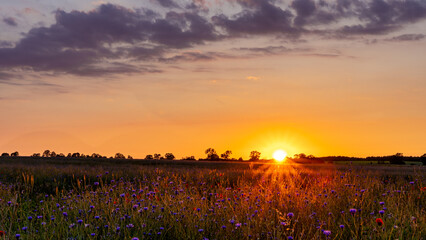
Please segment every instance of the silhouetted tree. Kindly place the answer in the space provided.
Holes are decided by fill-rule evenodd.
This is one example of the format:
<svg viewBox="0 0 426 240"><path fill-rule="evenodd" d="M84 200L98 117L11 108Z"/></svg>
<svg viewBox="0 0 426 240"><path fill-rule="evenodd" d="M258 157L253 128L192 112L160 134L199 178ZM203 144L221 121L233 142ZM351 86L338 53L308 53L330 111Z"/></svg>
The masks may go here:
<svg viewBox="0 0 426 240"><path fill-rule="evenodd" d="M175 158L175 156L171 153L166 153L165 156L166 159L169 160L174 160Z"/></svg>
<svg viewBox="0 0 426 240"><path fill-rule="evenodd" d="M261 153L257 151L251 151L250 155L250 159L248 160L253 161L258 161L260 158Z"/></svg>
<svg viewBox="0 0 426 240"><path fill-rule="evenodd" d="M155 153L154 156L155 161L156 160L160 160L161 156L161 154Z"/></svg>
<svg viewBox="0 0 426 240"><path fill-rule="evenodd" d="M132 159L134 158L130 155L128 155L127 159Z"/></svg>
<svg viewBox="0 0 426 240"><path fill-rule="evenodd" d="M45 150L42 155L42 157L50 157L50 150Z"/></svg>
<svg viewBox="0 0 426 240"><path fill-rule="evenodd" d="M207 159L212 160L220 159L219 158L219 157L215 150L213 148L209 148L205 150L205 154L207 154Z"/></svg>
<svg viewBox="0 0 426 240"><path fill-rule="evenodd" d="M5 157L9 157L9 153L2 153L2 155L0 156Z"/></svg>
<svg viewBox="0 0 426 240"><path fill-rule="evenodd" d="M396 153L395 155L391 156L390 156L389 160L390 164L404 165L405 164L403 154L401 153Z"/></svg>
<svg viewBox="0 0 426 240"><path fill-rule="evenodd" d="M114 158L117 159L125 159L125 156L121 153L116 153Z"/></svg>
<svg viewBox="0 0 426 240"><path fill-rule="evenodd" d="M74 153L70 156L73 158L80 158L80 153L78 152Z"/></svg>
<svg viewBox="0 0 426 240"><path fill-rule="evenodd" d="M148 154L150 155L146 155L145 159L147 160L151 160L155 158L153 158L153 155Z"/></svg>
<svg viewBox="0 0 426 240"><path fill-rule="evenodd" d="M420 157L423 165L426 165L426 153L424 154Z"/></svg>
<svg viewBox="0 0 426 240"><path fill-rule="evenodd" d="M14 152L9 155L12 157L18 157L19 156L19 152L17 151Z"/></svg>
<svg viewBox="0 0 426 240"><path fill-rule="evenodd" d="M64 158L66 156L62 153L59 153L57 156L57 157Z"/></svg>
<svg viewBox="0 0 426 240"><path fill-rule="evenodd" d="M196 160L194 156L188 156L181 159L185 160Z"/></svg>
<svg viewBox="0 0 426 240"><path fill-rule="evenodd" d="M301 154L296 154L295 153L294 158L299 159L306 159L307 158L305 154L303 153L299 153Z"/></svg>
<svg viewBox="0 0 426 240"><path fill-rule="evenodd" d="M55 151L53 151L50 153L50 157L56 157L57 155Z"/></svg>
<svg viewBox="0 0 426 240"><path fill-rule="evenodd" d="M35 157L39 157L42 155L39 153L34 153L30 156Z"/></svg>
<svg viewBox="0 0 426 240"><path fill-rule="evenodd" d="M94 158L102 158L102 156L100 154L96 153L92 153L91 157Z"/></svg>
<svg viewBox="0 0 426 240"><path fill-rule="evenodd" d="M232 153L232 151L228 150L226 151L222 154L221 153L221 158L227 160L228 160L230 156Z"/></svg>

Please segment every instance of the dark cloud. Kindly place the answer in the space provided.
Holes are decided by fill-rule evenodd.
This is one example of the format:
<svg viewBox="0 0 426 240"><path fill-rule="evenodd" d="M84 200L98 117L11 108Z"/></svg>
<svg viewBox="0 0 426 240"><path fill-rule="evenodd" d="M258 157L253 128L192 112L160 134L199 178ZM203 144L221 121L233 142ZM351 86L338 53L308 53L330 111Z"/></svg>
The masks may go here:
<svg viewBox="0 0 426 240"><path fill-rule="evenodd" d="M233 0L242 9L239 13L232 15L218 14L211 17L205 1L197 0L186 6L179 7L174 0L156 0L165 9L162 14L150 9L131 9L111 4L104 4L92 11L76 11L66 12L58 9L55 14L55 23L47 27L35 27L30 30L16 43L0 41L0 71L19 69L57 73L64 73L87 76L95 76L107 74L158 72L160 67L140 65L144 63L158 64L166 62L209 60L232 57L213 52L199 53L188 49L210 42L239 37L252 37L268 35L299 40L299 36L310 34L328 37L351 39L363 35L372 35L387 34L402 28L406 25L426 19L426 0L337 0L333 2L322 0L293 0L286 9L280 0ZM280 54L291 50L281 46L270 46L240 50L255 54ZM422 39L424 35L396 36L393 41L405 41ZM3 22L13 26L16 21L12 18L4 18Z"/></svg>
<svg viewBox="0 0 426 240"><path fill-rule="evenodd" d="M0 41L0 46L1 48L6 47L13 47L13 43L9 41Z"/></svg>
<svg viewBox="0 0 426 240"><path fill-rule="evenodd" d="M5 17L7 18L3 18L3 22L8 25L10 26L14 26L14 27L18 25L15 19L16 18L10 17Z"/></svg>
<svg viewBox="0 0 426 240"><path fill-rule="evenodd" d="M402 35L401 35L388 39L390 41L416 41L421 40L425 38L425 35L423 34L404 34Z"/></svg>
<svg viewBox="0 0 426 240"><path fill-rule="evenodd" d="M79 75L95 75L128 72L156 72L157 70L125 66L119 66L102 68L102 63L123 58L148 59L155 55L159 57L168 49L190 47L195 44L201 44L205 41L211 41L217 38L213 25L203 18L195 13L184 13L168 12L165 18L148 9L134 10L111 4L104 4L94 11L87 12L73 11L68 13L60 10L56 12L56 23L48 27L40 27L31 29L13 48L0 48L0 68L28 67L37 71L56 71ZM155 47L149 48L141 48L134 44L140 42L147 42ZM123 44L131 45L124 52L122 48L113 48L114 44L118 45Z"/></svg>
<svg viewBox="0 0 426 240"><path fill-rule="evenodd" d="M305 24L306 23L306 19L314 13L316 9L315 2L312 0L294 0L291 5L296 11L297 15L295 19L294 20L295 25L296 25L300 26Z"/></svg>
<svg viewBox="0 0 426 240"><path fill-rule="evenodd" d="M168 8L175 8L180 7L172 0L157 0L158 3L162 6Z"/></svg>
<svg viewBox="0 0 426 240"><path fill-rule="evenodd" d="M341 31L346 34L362 34L366 35L385 34L396 30L402 28L404 24L416 22L426 18L426 2L421 0L397 0L395 1L391 0L387 1L381 0L373 0L370 2L356 5L352 15L356 15L361 22L362 23L344 26Z"/></svg>
<svg viewBox="0 0 426 240"><path fill-rule="evenodd" d="M298 31L292 27L292 20L293 14L288 10L284 10L268 1L256 1L255 3L251 1L243 1L242 3L245 8L242 12L231 17L228 17L222 14L213 17L212 19L215 24L227 30L229 35L254 34L292 34ZM246 8L249 6L253 8Z"/></svg>

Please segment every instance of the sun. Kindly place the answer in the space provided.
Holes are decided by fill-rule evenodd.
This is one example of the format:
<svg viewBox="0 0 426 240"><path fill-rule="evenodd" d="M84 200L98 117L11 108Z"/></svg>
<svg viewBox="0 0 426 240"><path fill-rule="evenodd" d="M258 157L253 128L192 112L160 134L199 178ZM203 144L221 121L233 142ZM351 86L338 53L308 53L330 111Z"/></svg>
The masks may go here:
<svg viewBox="0 0 426 240"><path fill-rule="evenodd" d="M287 156L287 152L286 152L283 150L279 149L277 150L273 153L273 157L276 161L280 162L284 161L284 160Z"/></svg>

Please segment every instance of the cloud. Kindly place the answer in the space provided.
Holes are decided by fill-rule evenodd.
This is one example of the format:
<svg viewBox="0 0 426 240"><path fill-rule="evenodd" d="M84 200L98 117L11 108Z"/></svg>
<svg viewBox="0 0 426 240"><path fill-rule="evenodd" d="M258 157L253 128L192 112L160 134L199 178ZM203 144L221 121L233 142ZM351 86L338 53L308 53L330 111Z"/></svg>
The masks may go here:
<svg viewBox="0 0 426 240"><path fill-rule="evenodd" d="M257 81L261 78L254 76L247 76L246 79L247 80L253 81Z"/></svg>
<svg viewBox="0 0 426 240"><path fill-rule="evenodd" d="M15 18L11 17L5 17L7 18L3 18L3 22L8 25L11 26L16 27L18 25Z"/></svg>
<svg viewBox="0 0 426 240"><path fill-rule="evenodd" d="M229 58L233 58L235 57L230 55L218 52L204 52L206 53L200 52L196 52L192 51L194 52L184 52L180 54L169 57L160 58L159 61L167 63L172 63L184 61L189 61L193 62L200 61L210 61L218 59Z"/></svg>
<svg viewBox="0 0 426 240"><path fill-rule="evenodd" d="M105 63L110 63L115 60L126 58L147 59L153 56L160 57L166 49L175 49L186 48L209 41L215 40L217 36L211 23L195 13L180 13L169 11L164 18L151 10L143 9L134 10L111 4L103 4L93 11L87 12L78 11L66 12L58 9L55 16L57 22L49 27L39 27L31 29L13 48L0 48L0 68L30 68L36 71L46 71L61 72L78 75L96 75L129 72L157 72L157 70L147 69L128 65L101 67ZM152 46L148 48L140 47L137 43L148 43ZM128 45L127 50L123 47L114 48L114 45Z"/></svg>
<svg viewBox="0 0 426 240"><path fill-rule="evenodd" d="M0 48L3 47L13 47L13 43L9 41L0 41Z"/></svg>
<svg viewBox="0 0 426 240"><path fill-rule="evenodd" d="M172 0L157 0L158 3L162 6L168 8L178 8L179 6Z"/></svg>
<svg viewBox="0 0 426 240"><path fill-rule="evenodd" d="M268 46L266 47L247 48L238 48L234 50L236 50L253 53L265 55L276 55L285 53L291 51L291 49L289 49L283 46Z"/></svg>
<svg viewBox="0 0 426 240"><path fill-rule="evenodd" d="M425 35L423 34L404 34L386 40L391 41L416 41L421 40L425 38Z"/></svg>
<svg viewBox="0 0 426 240"><path fill-rule="evenodd" d="M425 18L426 18L426 2L419 0L395 0L397 1L389 0L388 1L382 0L373 0L369 2L362 1L353 7L354 9L351 14L357 16L361 23L351 25L347 25L342 28L341 31L346 34L361 34L365 35L384 34L400 29L405 24L417 22Z"/></svg>
<svg viewBox="0 0 426 240"><path fill-rule="evenodd" d="M315 0L294 0L285 4L280 0L244 0L212 1L195 0L184 6L180 6L173 0L156 0L161 10L128 8L112 4L102 4L91 11L70 11L56 10L55 15L55 22L49 27L33 27L16 42L0 41L0 71L11 70L24 70L85 76L94 76L131 73L145 73L160 72L159 64L183 61L205 61L242 56L218 52L195 52L190 49L211 42L216 42L243 37L252 37L265 36L296 40L313 35L317 36L349 39L371 35L389 34L407 25L426 19L426 2L422 0L340 0L333 1ZM281 54L294 50L281 46L261 46L253 48L240 48L239 50L253 54L249 56ZM392 41L405 41L422 39L425 35L413 33L392 38ZM221 5L229 4L233 7L233 11L209 10L214 3ZM17 22L12 18L4 18L2 22L15 27Z"/></svg>
<svg viewBox="0 0 426 240"><path fill-rule="evenodd" d="M6 81L12 79L15 75L5 72L0 72L0 84L2 83L6 84L8 82Z"/></svg>
<svg viewBox="0 0 426 240"><path fill-rule="evenodd" d="M284 10L268 1L246 1L248 2L243 1L239 3L244 7L245 7L243 11L231 17L228 17L223 14L215 16L212 19L215 24L225 29L229 35L236 35L247 34L251 35L270 34L293 34L299 32L291 25L293 14L288 10Z"/></svg>

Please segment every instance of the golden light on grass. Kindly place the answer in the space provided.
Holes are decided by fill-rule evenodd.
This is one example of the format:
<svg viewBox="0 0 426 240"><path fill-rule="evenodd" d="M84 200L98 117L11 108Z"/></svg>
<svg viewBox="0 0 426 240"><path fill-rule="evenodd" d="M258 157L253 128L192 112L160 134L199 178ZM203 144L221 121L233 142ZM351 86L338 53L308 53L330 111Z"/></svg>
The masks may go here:
<svg viewBox="0 0 426 240"><path fill-rule="evenodd" d="M279 149L277 150L273 153L273 158L278 162L283 162L287 156L287 152L283 151L285 150Z"/></svg>

